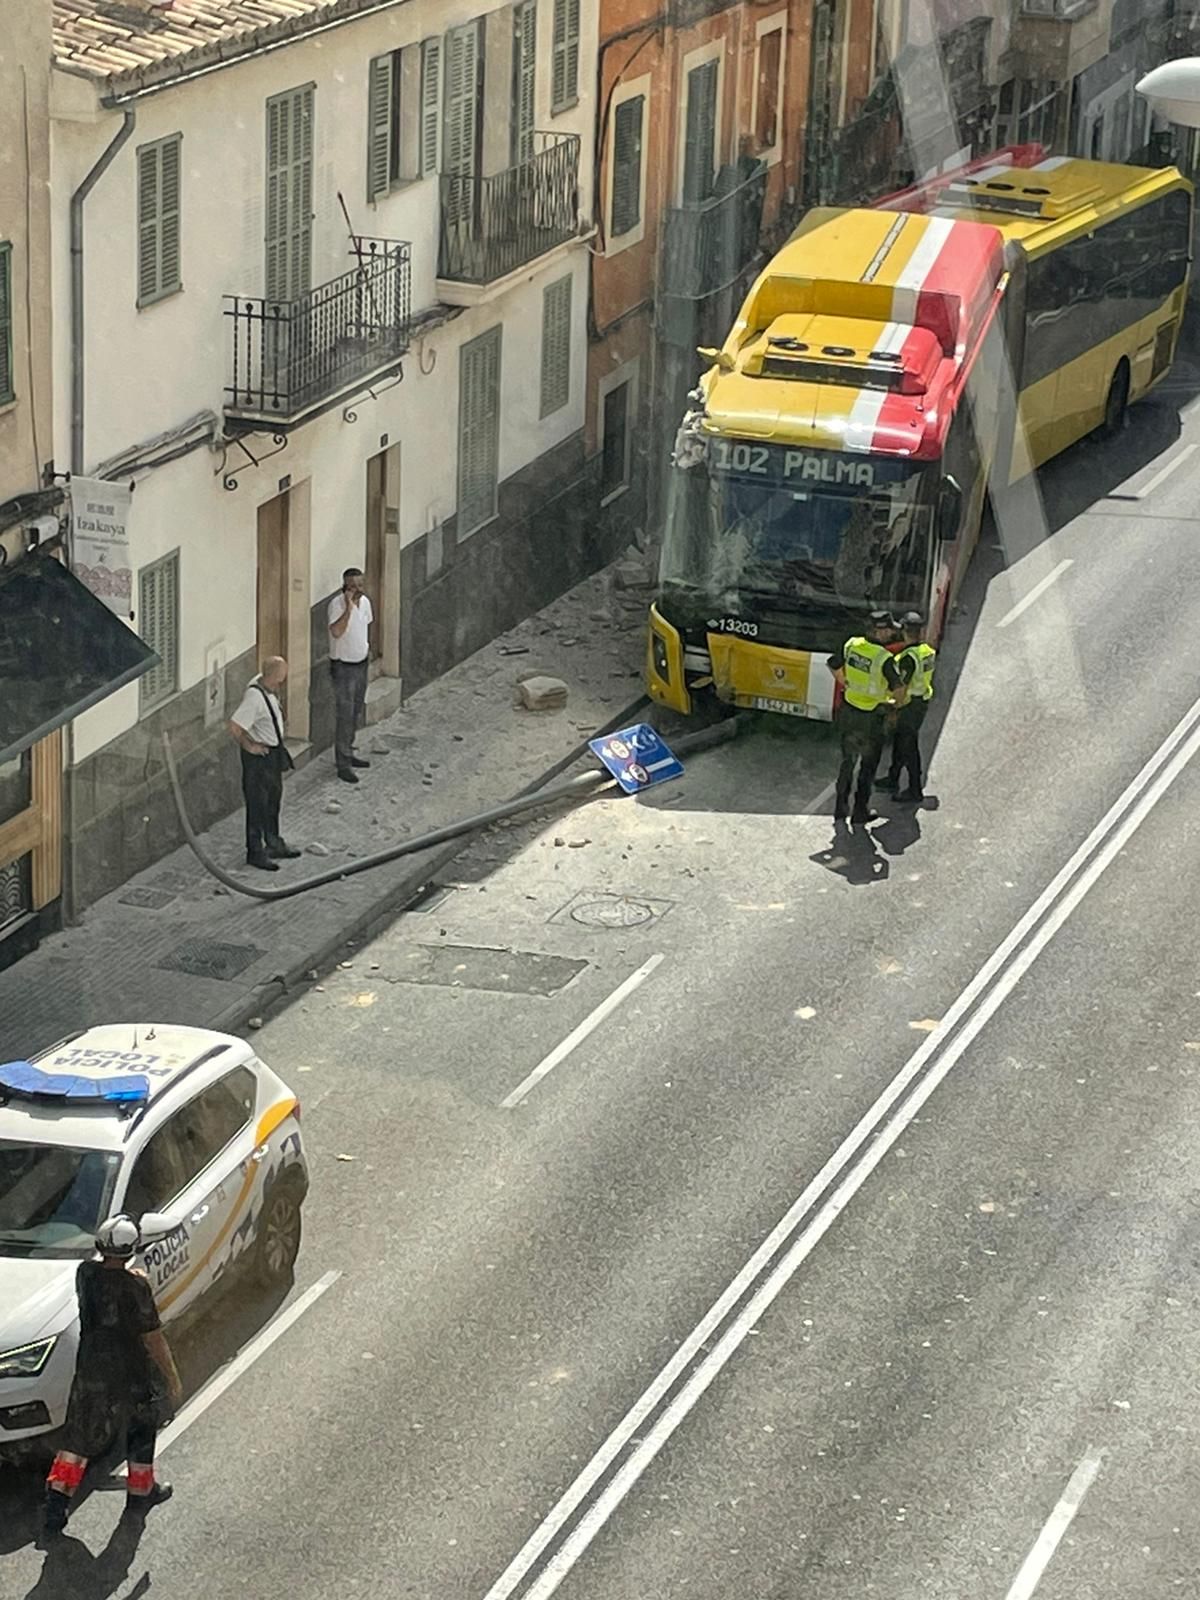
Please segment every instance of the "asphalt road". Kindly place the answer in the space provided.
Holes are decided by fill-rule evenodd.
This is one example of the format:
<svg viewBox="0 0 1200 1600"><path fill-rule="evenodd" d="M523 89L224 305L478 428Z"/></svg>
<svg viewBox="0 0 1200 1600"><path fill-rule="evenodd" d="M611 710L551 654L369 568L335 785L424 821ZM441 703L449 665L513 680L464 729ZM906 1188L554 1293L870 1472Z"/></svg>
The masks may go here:
<svg viewBox="0 0 1200 1600"><path fill-rule="evenodd" d="M454 866L456 886L361 951L261 1030L260 1051L299 1090L314 1181L293 1304L317 1286L294 1323L169 1444L164 1463L179 1488L134 1550L111 1544L117 1497L91 1493L54 1556L32 1549L36 1484L9 1473L0 1488L0 1597L277 1594L308 1600L368 1593L445 1600L645 1600L651 1596L1058 1600L1187 1594L1199 1567L1193 1439L1199 1426L1193 1279L1200 1046L1193 898L1200 779L1181 723L1199 693L1191 595L1200 591L1196 515L1200 419L1147 406L1117 450L1080 449L1043 477L1051 537L1005 572L1005 550L982 548L944 650L927 810L889 809L867 835L833 837L825 799L833 748L820 729L773 724L692 762L684 779L643 804L611 799L546 823L496 830ZM258 1339L276 1308L225 1301L179 1341L192 1392ZM1079 1508L1040 1573L1023 1566L1080 1469ZM1001 533L1009 554L1035 542L1036 516Z"/></svg>

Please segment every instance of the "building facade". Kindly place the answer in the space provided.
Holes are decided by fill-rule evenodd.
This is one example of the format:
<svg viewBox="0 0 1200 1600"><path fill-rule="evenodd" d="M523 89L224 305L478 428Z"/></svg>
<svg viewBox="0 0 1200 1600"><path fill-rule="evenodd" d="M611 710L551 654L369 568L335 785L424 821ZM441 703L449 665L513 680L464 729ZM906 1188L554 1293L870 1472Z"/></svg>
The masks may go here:
<svg viewBox="0 0 1200 1600"><path fill-rule="evenodd" d="M59 7L52 110L56 370L74 375L55 397L55 443L75 474L135 485L128 519L135 625L161 664L75 723L70 851L76 905L84 905L167 851L179 837L162 761L160 734L170 733L194 819L204 826L237 804L237 771L223 722L257 664L271 653L288 658L287 729L300 758L332 736L326 609L347 565L364 567L373 604L371 715L378 715L608 559L589 514L598 470L585 441L587 270L592 213L597 17L588 0L528 0L485 8L483 0L223 0L174 19L93 0ZM82 274L66 250L68 197L85 191ZM80 22L82 12L121 22L125 35L110 46Z"/></svg>
<svg viewBox="0 0 1200 1600"><path fill-rule="evenodd" d="M34 527L55 528L61 492L53 487L52 472L49 132L48 114L51 11L49 0L32 0L22 11L22 27L9 33L0 56L0 283L0 699L0 934L0 967L22 953L55 918L61 891L61 731L32 741L33 726L16 715L15 683L19 680L15 633L20 621L15 574L31 556Z"/></svg>

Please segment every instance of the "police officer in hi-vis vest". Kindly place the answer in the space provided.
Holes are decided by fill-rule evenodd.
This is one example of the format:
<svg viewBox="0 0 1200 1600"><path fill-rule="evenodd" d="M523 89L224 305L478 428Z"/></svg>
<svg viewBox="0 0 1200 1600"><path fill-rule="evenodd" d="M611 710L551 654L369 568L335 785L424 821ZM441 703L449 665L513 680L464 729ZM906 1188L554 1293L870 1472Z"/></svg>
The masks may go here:
<svg viewBox="0 0 1200 1600"><path fill-rule="evenodd" d="M893 618L887 611L873 611L870 618L870 637L856 636L848 640L840 652L828 658L828 665L844 694L837 718L841 740L841 760L836 783L834 819L840 822L846 820L857 763L858 773L851 821L859 826L876 819L868 804L886 736L886 710L903 697L903 677L889 648L898 633Z"/></svg>
<svg viewBox="0 0 1200 1600"><path fill-rule="evenodd" d="M933 693L933 679L937 652L924 638L924 620L916 611L905 614L901 621L903 648L895 658L907 691L906 697L895 714L891 769L877 787L898 791L896 797L898 801L918 804L924 799L922 763L919 745L919 736ZM907 787L900 791L899 786L905 772L907 776Z"/></svg>

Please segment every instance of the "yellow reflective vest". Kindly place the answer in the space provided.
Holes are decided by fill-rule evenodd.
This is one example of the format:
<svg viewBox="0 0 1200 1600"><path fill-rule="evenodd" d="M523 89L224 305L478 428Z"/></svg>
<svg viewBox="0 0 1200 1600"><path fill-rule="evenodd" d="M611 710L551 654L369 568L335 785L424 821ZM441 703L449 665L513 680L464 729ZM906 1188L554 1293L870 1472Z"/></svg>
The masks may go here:
<svg viewBox="0 0 1200 1600"><path fill-rule="evenodd" d="M890 697L890 691L884 673L884 666L891 654L885 647L861 636L857 636L847 641L843 649L844 697L847 703L859 710L872 711L886 704Z"/></svg>
<svg viewBox="0 0 1200 1600"><path fill-rule="evenodd" d="M931 700L933 696L933 678L937 653L935 649L926 642L922 641L905 647L899 654L898 660L908 657L913 663L913 674L908 686L910 700Z"/></svg>

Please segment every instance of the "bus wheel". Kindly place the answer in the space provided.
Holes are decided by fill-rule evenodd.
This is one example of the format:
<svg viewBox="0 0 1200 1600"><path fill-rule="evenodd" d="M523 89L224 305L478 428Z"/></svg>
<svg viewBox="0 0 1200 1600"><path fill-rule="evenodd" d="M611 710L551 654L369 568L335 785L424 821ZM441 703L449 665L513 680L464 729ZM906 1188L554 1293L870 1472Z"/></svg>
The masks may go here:
<svg viewBox="0 0 1200 1600"><path fill-rule="evenodd" d="M1127 363L1122 359L1113 375L1105 405L1104 418L1101 428L1102 437L1108 439L1115 438L1122 430L1125 424L1130 392L1130 371Z"/></svg>

